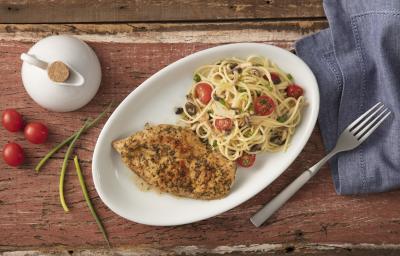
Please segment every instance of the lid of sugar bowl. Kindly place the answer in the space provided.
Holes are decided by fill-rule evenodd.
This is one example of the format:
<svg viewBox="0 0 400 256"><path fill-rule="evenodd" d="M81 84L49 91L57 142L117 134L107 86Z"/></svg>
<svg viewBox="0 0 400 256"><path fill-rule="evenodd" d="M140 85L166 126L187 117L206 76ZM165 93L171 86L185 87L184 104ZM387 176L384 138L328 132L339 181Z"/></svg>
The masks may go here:
<svg viewBox="0 0 400 256"><path fill-rule="evenodd" d="M95 95L100 85L101 79L101 69L99 60L93 50L84 42L73 36L59 35L47 37L39 41L26 53L20 54L23 61L21 73L23 84L30 97L39 105L51 111L62 112L72 111L80 108L87 104Z"/></svg>

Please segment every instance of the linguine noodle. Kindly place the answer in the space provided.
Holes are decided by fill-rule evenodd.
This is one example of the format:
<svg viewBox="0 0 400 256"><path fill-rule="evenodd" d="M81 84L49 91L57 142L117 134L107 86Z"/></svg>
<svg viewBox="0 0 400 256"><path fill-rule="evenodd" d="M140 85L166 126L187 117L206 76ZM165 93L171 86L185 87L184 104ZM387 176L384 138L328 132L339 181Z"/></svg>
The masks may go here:
<svg viewBox="0 0 400 256"><path fill-rule="evenodd" d="M198 136L215 149L219 150L226 158L233 161L239 158L245 152L251 154L266 151L270 152L285 151L301 119L301 112L305 101L303 95L297 98L288 96L286 90L289 85L293 84L293 78L284 72L276 65L266 58L259 56L250 56L246 59L232 58L224 59L214 64L201 66L195 72L195 79L197 83L193 84L187 96L187 101L182 114L182 121L193 129ZM254 100L259 96L268 97L273 101L273 111L265 115L258 115ZM196 86L201 83L207 83L212 87L211 100L205 105L196 95ZM230 119L231 126L230 130L221 130L217 128L215 122L219 119ZM188 111L187 103L196 110Z"/></svg>

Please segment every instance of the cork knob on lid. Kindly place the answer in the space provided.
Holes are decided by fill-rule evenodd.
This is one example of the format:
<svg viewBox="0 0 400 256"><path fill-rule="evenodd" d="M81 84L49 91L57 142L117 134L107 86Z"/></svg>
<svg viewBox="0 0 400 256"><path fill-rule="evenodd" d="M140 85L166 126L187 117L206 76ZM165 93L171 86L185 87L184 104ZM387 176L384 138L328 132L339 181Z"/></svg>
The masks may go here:
<svg viewBox="0 0 400 256"><path fill-rule="evenodd" d="M67 65L60 61L55 61L48 66L47 72L49 77L52 81L60 83L64 82L69 78L70 74L70 73L69 69Z"/></svg>

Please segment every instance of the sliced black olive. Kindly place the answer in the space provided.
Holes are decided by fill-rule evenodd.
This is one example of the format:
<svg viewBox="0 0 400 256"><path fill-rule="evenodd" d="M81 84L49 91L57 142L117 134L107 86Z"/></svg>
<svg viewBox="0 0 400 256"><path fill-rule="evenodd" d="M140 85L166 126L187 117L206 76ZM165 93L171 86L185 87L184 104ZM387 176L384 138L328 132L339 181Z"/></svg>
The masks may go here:
<svg viewBox="0 0 400 256"><path fill-rule="evenodd" d="M270 143L271 142L277 145L282 145L284 144L286 140L284 139L282 139L282 137L278 135L274 134L273 134L270 139Z"/></svg>
<svg viewBox="0 0 400 256"><path fill-rule="evenodd" d="M175 110L175 114L179 115L183 113L183 108L181 107L177 107Z"/></svg>
<svg viewBox="0 0 400 256"><path fill-rule="evenodd" d="M251 152L256 152L261 150L261 144L255 144L257 145L253 145L250 149Z"/></svg>
<svg viewBox="0 0 400 256"><path fill-rule="evenodd" d="M237 66L239 65L236 63L231 63L230 65L229 63L229 68L232 70L233 69Z"/></svg>
<svg viewBox="0 0 400 256"><path fill-rule="evenodd" d="M193 103L189 102L188 102L185 104L185 108L188 114L192 116L196 114L197 113L197 109L195 105Z"/></svg>

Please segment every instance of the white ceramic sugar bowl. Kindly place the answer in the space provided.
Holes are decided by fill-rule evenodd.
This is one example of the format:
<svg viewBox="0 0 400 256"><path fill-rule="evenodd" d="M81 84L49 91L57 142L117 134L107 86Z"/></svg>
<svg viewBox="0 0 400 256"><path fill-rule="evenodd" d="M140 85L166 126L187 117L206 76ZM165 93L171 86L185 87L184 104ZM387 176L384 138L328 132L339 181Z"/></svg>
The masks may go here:
<svg viewBox="0 0 400 256"><path fill-rule="evenodd" d="M80 108L87 104L95 95L100 85L101 79L101 69L99 60L93 50L84 42L72 36L61 35L59 36L51 36L43 39L36 43L28 52L21 55L23 61L21 73L23 84L26 90L32 99L41 106L49 110L59 112L66 112L75 110ZM49 76L48 69L51 63L57 62L63 62L68 68L70 74L64 82L55 82Z"/></svg>

